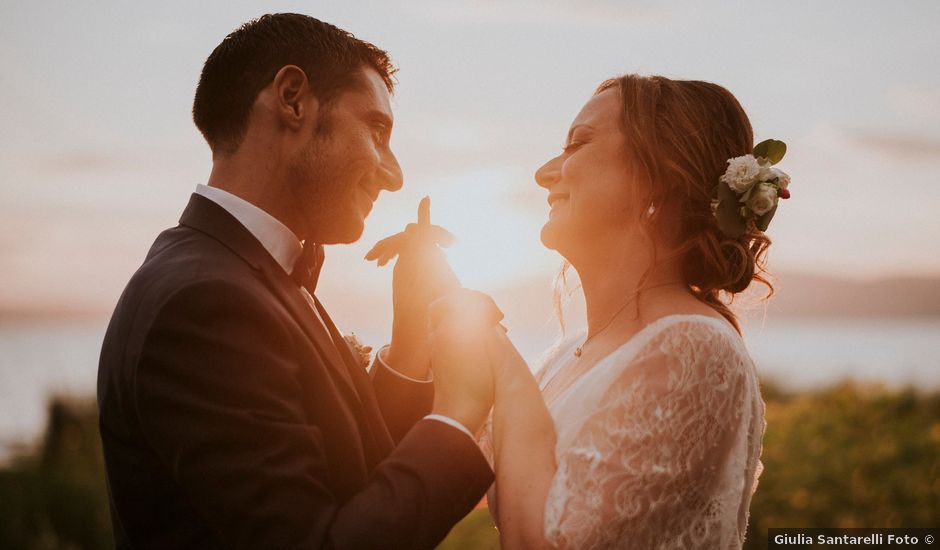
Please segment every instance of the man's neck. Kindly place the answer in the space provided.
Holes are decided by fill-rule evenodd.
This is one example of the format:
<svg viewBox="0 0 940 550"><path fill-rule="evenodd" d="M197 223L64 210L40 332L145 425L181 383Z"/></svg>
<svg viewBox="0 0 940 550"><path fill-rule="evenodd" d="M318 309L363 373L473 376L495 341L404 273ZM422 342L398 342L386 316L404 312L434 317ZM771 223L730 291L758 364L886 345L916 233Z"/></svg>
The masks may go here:
<svg viewBox="0 0 940 550"><path fill-rule="evenodd" d="M206 185L224 190L258 207L277 219L287 227L301 240L306 237L290 204L285 198L283 189L287 188L275 163L267 162L248 162L241 156L236 154L225 158L217 158L213 160L213 167Z"/></svg>

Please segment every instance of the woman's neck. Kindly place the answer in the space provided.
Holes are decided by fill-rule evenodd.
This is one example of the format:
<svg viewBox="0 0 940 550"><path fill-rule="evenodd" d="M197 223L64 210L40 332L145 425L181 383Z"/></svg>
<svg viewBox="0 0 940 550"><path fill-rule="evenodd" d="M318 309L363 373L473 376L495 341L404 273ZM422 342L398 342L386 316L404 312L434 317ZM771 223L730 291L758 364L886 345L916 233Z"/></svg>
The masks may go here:
<svg viewBox="0 0 940 550"><path fill-rule="evenodd" d="M645 290L652 291L671 287L684 288L678 266L673 262L659 262L652 270L651 255L647 250L639 250L628 247L619 247L621 251L596 254L572 263L579 276L585 298L588 332L588 336L593 336L602 331L618 317L635 317L638 302Z"/></svg>

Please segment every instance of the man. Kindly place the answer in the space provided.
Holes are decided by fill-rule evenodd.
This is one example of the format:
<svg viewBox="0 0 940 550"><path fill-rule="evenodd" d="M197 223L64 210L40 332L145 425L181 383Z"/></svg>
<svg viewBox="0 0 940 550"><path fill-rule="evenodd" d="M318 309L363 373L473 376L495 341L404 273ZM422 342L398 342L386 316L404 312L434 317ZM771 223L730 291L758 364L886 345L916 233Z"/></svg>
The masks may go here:
<svg viewBox="0 0 940 550"><path fill-rule="evenodd" d="M470 434L481 426L493 399L489 366L460 361L471 354L454 354L446 374L431 384L425 335L427 298L397 287L392 344L368 374L312 293L325 244L354 242L379 192L401 188L402 174L389 145L393 119L389 103L393 69L385 52L331 25L297 14L276 14L249 22L224 39L206 61L196 92L193 118L213 151L213 167L207 186L199 185L177 226L161 234L120 298L104 340L99 367L98 402L115 538L117 548L433 548L482 496L494 477Z"/></svg>

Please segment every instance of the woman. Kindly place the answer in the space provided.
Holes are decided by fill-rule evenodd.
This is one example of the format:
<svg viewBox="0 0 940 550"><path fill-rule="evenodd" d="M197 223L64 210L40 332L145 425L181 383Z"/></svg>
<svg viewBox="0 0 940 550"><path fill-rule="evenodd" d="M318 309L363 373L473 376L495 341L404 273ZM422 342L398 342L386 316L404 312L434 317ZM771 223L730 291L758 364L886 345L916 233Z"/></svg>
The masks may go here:
<svg viewBox="0 0 940 550"><path fill-rule="evenodd" d="M788 179L765 159L744 158L754 147L748 117L731 93L715 84L628 75L603 82L572 123L563 152L536 171L536 182L547 191L551 212L540 237L546 246L559 252L579 275L586 304L588 331L550 350L536 378L500 330L502 366L495 374L496 403L481 446L492 451L497 481L490 502L504 549L564 548L740 548L744 539L750 502L759 474L764 411L754 366L743 343L735 316L721 298L743 291L763 270L763 255L770 242L763 233L777 200L755 202L765 187L785 198ZM730 199L714 206L716 196Z"/></svg>

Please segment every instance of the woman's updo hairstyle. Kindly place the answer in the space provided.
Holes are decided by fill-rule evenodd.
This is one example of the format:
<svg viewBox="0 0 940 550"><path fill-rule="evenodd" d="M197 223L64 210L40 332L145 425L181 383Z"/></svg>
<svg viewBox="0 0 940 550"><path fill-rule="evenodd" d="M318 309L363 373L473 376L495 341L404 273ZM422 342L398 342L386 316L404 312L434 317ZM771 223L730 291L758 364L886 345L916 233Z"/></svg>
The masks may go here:
<svg viewBox="0 0 940 550"><path fill-rule="evenodd" d="M720 177L726 171L728 159L751 153L754 145L752 129L748 117L735 97L722 86L702 81L673 80L659 76L647 77L629 74L605 81L595 93L617 87L623 104L621 122L631 160L636 164L640 178L649 183L637 189L639 224L654 243L664 240L675 245L669 259L678 259L686 283L697 298L723 315L740 331L735 315L728 306L736 294L746 289L754 279L766 285L770 295L774 290L765 276L765 254L770 242L766 235L751 224L743 235L731 239L719 229L711 207Z"/></svg>

